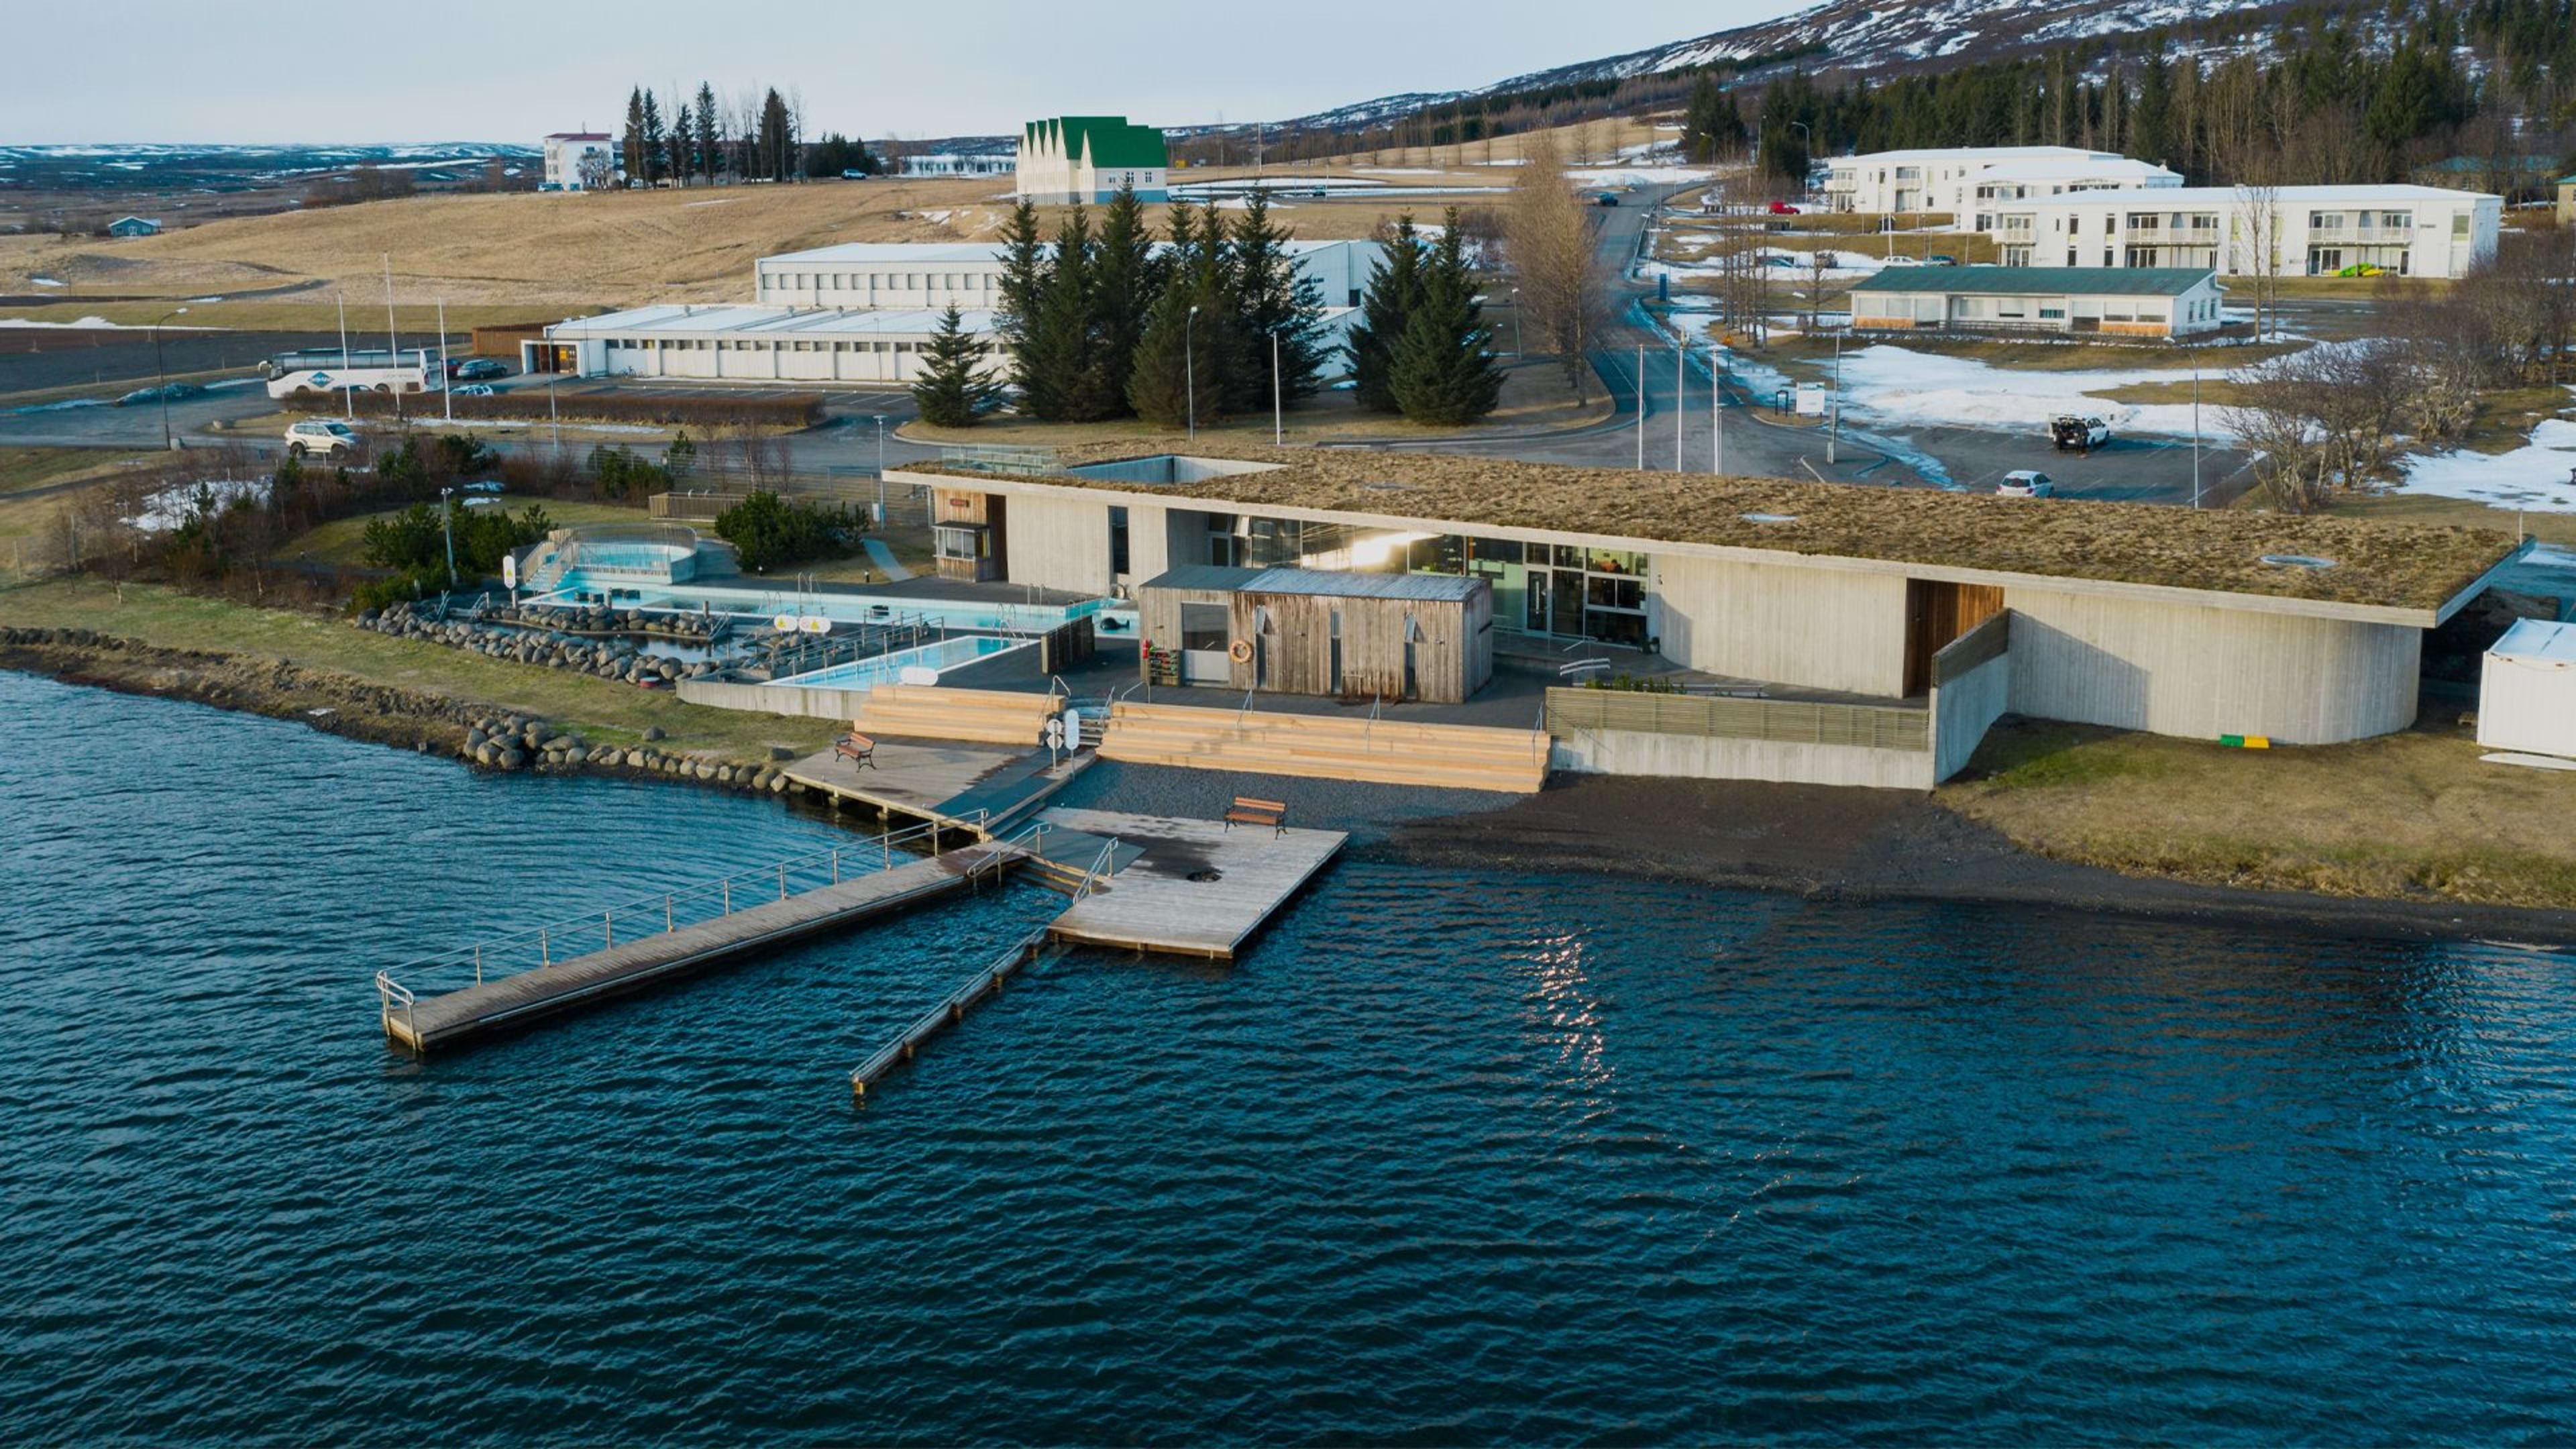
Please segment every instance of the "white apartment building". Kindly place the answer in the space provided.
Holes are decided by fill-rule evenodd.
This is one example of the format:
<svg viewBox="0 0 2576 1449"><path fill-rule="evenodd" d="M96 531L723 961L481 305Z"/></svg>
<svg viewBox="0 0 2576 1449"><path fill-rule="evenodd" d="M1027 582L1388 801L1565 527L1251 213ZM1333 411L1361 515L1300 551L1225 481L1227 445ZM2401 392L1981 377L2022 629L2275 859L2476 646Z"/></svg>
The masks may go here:
<svg viewBox="0 0 2576 1449"><path fill-rule="evenodd" d="M1901 150L1827 159L1826 197L1832 211L1870 213L1938 212L1952 215L1957 231L1988 230L1979 217L1993 203L2093 189L2181 186L2183 177L2163 167L2108 152L2054 146Z"/></svg>
<svg viewBox="0 0 2576 1449"><path fill-rule="evenodd" d="M2363 266L2401 275L2454 278L2495 256L2502 206L2499 196L2406 184L2277 187L2266 198L2245 189L2217 187L2082 192L2033 200L2003 215L1996 234L2008 265L2211 268L2221 276L2256 274L2327 276Z"/></svg>
<svg viewBox="0 0 2576 1449"><path fill-rule="evenodd" d="M852 243L763 258L756 263L755 300L762 304L859 309L890 308L991 310L999 305L1003 259L996 243L940 244ZM1366 240L1291 241L1285 245L1301 276L1315 279L1326 308L1356 307L1384 251L1379 243Z"/></svg>
<svg viewBox="0 0 2576 1449"><path fill-rule="evenodd" d="M554 133L543 138L543 171L541 189L551 191L575 191L609 189L615 185L620 167L614 139L604 133Z"/></svg>
<svg viewBox="0 0 2576 1449"><path fill-rule="evenodd" d="M1017 195L1042 203L1105 202L1123 187L1132 185L1141 199L1160 201L1167 198L1168 155L1161 130L1128 123L1124 116L1065 116L1030 122L1024 127L1016 157Z"/></svg>
<svg viewBox="0 0 2576 1449"><path fill-rule="evenodd" d="M988 153L939 152L908 154L900 157L900 174L906 177L937 178L999 176L1013 174L1017 158L1011 151Z"/></svg>

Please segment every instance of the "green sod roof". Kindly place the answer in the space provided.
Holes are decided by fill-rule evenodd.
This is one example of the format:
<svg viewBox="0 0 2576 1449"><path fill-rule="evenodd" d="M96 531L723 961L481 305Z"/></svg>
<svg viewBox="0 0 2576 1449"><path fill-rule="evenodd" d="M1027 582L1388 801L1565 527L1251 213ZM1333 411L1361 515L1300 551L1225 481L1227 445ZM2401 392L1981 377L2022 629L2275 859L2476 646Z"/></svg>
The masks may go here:
<svg viewBox="0 0 2576 1449"><path fill-rule="evenodd" d="M1124 116L1066 116L1031 122L1024 128L1023 147L1031 147L1043 140L1069 158L1085 159L1097 169L1165 168L1169 161L1164 136L1158 128L1129 124Z"/></svg>
<svg viewBox="0 0 2576 1449"><path fill-rule="evenodd" d="M2206 268L2036 267L1972 266L1889 268L1853 284L1854 292L1936 292L1981 294L2182 295L2214 275Z"/></svg>

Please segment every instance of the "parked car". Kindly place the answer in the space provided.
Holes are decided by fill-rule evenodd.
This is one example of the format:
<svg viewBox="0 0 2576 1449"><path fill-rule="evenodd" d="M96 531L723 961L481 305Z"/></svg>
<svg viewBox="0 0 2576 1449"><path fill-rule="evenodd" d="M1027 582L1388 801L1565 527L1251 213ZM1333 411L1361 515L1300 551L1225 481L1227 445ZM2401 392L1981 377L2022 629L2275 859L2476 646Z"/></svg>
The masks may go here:
<svg viewBox="0 0 2576 1449"><path fill-rule="evenodd" d="M2057 451L2076 451L2086 453L2109 442L2112 435L2107 423L2099 417L2069 414L2058 416L2051 421L2049 432Z"/></svg>
<svg viewBox="0 0 2576 1449"><path fill-rule="evenodd" d="M505 491L505 485L499 481L482 480L462 484L460 490L472 494L499 495Z"/></svg>
<svg viewBox="0 0 2576 1449"><path fill-rule="evenodd" d="M2046 498L2054 495L2054 482L2046 473L2029 470L2016 470L2005 474L1997 486L1997 496L2011 498Z"/></svg>
<svg viewBox="0 0 2576 1449"><path fill-rule="evenodd" d="M1767 210L1768 214L1785 216L1801 214L1801 210L1798 206L1779 200L1773 200L1768 205Z"/></svg>
<svg viewBox="0 0 2576 1449"><path fill-rule="evenodd" d="M1602 207L1616 207L1620 204L1618 198L1612 193L1604 192L1596 194L1595 205Z"/></svg>
<svg viewBox="0 0 2576 1449"><path fill-rule="evenodd" d="M1765 259L1766 264L1786 268L1794 268L1800 265L1799 261L1795 258L1784 256L1772 256Z"/></svg>
<svg viewBox="0 0 2576 1449"><path fill-rule="evenodd" d="M359 453L363 447L363 437L342 421L326 419L308 419L292 423L285 431L288 453L295 458L317 455L327 458Z"/></svg>
<svg viewBox="0 0 2576 1449"><path fill-rule="evenodd" d="M468 383L458 386L455 390L456 395L461 396L487 397L496 395L496 391L491 385L483 383Z"/></svg>
<svg viewBox="0 0 2576 1449"><path fill-rule="evenodd" d="M1883 259L1882 266L1887 267L1895 267L1899 266L1910 267L1920 265L1916 258L1892 255Z"/></svg>
<svg viewBox="0 0 2576 1449"><path fill-rule="evenodd" d="M1958 259L1954 256L1943 254L1933 254L1924 258L1924 264L1934 266L1955 266L1959 265Z"/></svg>
<svg viewBox="0 0 2576 1449"><path fill-rule="evenodd" d="M200 385L186 382L172 382L134 390L116 399L115 406L122 407L148 404L165 399L175 401L199 395L206 390Z"/></svg>
<svg viewBox="0 0 2576 1449"><path fill-rule="evenodd" d="M453 373L458 379L469 381L508 376L509 371L505 364L495 359L477 357L458 362Z"/></svg>

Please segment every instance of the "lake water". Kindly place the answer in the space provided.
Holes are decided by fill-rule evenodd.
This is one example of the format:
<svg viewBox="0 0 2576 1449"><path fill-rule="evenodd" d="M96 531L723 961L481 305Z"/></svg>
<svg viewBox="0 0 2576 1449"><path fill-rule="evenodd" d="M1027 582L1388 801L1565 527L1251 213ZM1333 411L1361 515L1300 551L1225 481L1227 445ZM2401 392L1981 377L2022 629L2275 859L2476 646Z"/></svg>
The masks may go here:
<svg viewBox="0 0 2576 1449"><path fill-rule="evenodd" d="M368 979L377 966L482 932L829 843L833 827L754 800L653 784L490 776L273 722L0 675L0 799L9 883L0 918L0 1438L431 1442L1897 1439L2477 1440L2571 1434L2576 1277L2576 964L2510 948L2312 940L1991 908L1826 905L1596 878L1484 876L1345 859L1233 968L1079 955L1015 985L854 1111L846 1071L1057 898L1026 886L930 909L422 1064L384 1049Z"/></svg>

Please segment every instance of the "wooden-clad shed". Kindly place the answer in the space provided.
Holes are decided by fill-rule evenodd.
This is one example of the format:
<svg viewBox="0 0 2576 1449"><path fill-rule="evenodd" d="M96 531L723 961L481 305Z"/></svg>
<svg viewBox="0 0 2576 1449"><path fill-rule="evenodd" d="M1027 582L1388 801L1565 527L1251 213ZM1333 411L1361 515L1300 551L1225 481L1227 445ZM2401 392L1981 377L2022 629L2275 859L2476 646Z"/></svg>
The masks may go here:
<svg viewBox="0 0 2576 1449"><path fill-rule="evenodd" d="M1443 703L1462 703L1490 681L1493 667L1492 594L1485 578L1421 573L1349 573L1289 568L1258 569L1195 565L1172 569L1135 589L1144 641L1154 653L1176 660L1183 684L1352 698L1414 699Z"/></svg>

